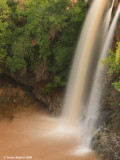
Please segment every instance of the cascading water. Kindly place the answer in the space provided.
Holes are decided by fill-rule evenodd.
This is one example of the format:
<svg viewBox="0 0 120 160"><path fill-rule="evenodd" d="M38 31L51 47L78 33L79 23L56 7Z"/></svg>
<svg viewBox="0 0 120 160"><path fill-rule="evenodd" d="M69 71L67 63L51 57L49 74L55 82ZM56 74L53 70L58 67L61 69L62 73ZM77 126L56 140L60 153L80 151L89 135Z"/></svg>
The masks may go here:
<svg viewBox="0 0 120 160"><path fill-rule="evenodd" d="M93 81L93 86L91 92L90 98L85 101L89 101L85 107L84 101L85 97L85 89L87 85L87 75L89 71L90 64L94 62L93 61L92 59L95 54L95 47L97 44L96 40L97 36L97 33L99 29L99 26L102 21L102 17L108 1L106 0L95 0L92 5L85 22L83 29L78 45L73 63L72 70L70 75L70 79L69 81L64 103L63 110L62 118L64 119L64 124L72 127L78 125L80 122L81 128L81 145L80 150L83 151L83 148L89 148L92 137L94 133L95 127L95 126L99 113L98 111L100 106L100 100L102 92L102 90L104 86L103 80L102 80L104 68L97 67ZM113 21L110 28L109 32L108 32L114 0L113 0L111 8L109 9L105 19L107 20L106 23L103 23L104 27L104 33L105 34L101 35L101 39L105 42L102 42L103 46L101 51L99 60L104 59L108 52L108 50L112 41L116 24L120 13L120 4L119 6Z"/></svg>
<svg viewBox="0 0 120 160"><path fill-rule="evenodd" d="M108 52L109 47L110 48L114 34L115 29L116 25L117 22L120 14L120 3L117 10L117 11L112 23L110 28L109 33L107 36L106 40L105 41L105 45L103 47L101 55L102 56L101 59L104 59Z"/></svg>
<svg viewBox="0 0 120 160"><path fill-rule="evenodd" d="M64 124L72 126L77 125L80 115L82 115L84 109L84 105L83 103L85 96L84 97L85 88L87 84L87 77L89 70L90 63L92 63L91 60L94 53L93 51L96 44L95 43L96 38L99 28L102 18L103 14L107 4L108 0L94 0L94 1L88 13L88 15L84 24L82 32L79 40L78 45L73 63L73 64L67 89L64 103L63 110L62 119L64 119Z"/></svg>
<svg viewBox="0 0 120 160"><path fill-rule="evenodd" d="M102 91L104 88L105 82L103 77L104 73L104 68L98 65L97 68L96 73L94 77L93 87L91 93L90 99L87 112L86 113L86 117L83 124L83 135L84 135L81 143L84 145L89 146L93 135L94 129L95 131L95 126L97 119L99 115L100 104L100 100L102 92ZM104 60L107 55L109 49L112 42L116 25L117 21L119 17L120 11L120 4L118 8L118 9L111 25L109 31L105 40L105 44L104 44L100 55L99 62L102 60ZM112 6L113 8L113 3ZM111 7L110 9L112 9Z"/></svg>
<svg viewBox="0 0 120 160"><path fill-rule="evenodd" d="M110 8L109 10L108 8L108 11L105 17L103 24L103 28L102 28L104 33L103 34L103 41L105 41L106 36L108 32L111 18L112 11L114 3L115 0L113 0L112 3L112 4Z"/></svg>

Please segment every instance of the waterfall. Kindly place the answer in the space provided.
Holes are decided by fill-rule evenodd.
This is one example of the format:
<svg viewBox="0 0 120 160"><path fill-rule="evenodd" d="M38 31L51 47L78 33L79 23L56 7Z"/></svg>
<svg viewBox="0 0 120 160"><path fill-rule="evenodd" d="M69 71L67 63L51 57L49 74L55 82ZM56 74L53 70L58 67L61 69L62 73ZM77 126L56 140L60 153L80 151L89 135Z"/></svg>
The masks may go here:
<svg viewBox="0 0 120 160"><path fill-rule="evenodd" d="M92 62L92 58L94 54L94 51L93 51L96 45L95 41L96 41L97 34L99 30L99 27L101 23L102 19L108 0L94 0L92 5L89 11L88 12L85 22L83 26L83 29L79 40L78 43L72 67L69 80L64 102L63 107L62 119L64 119L64 124L72 126L73 125L74 126L78 124L79 122L79 118L82 113L84 109L84 108L85 88L88 82L87 81L87 76L89 71L89 67Z"/></svg>
<svg viewBox="0 0 120 160"><path fill-rule="evenodd" d="M88 99L86 99L86 92L85 92L87 84L89 80L87 75L89 74L89 69L94 60L93 60L96 53L96 47L98 44L97 36L98 36L99 29L103 19L104 19L103 26L104 26L104 30L102 35L101 36L102 41L103 39L102 46L102 47L100 51L100 57L98 54L98 61L105 58L108 52L108 50L112 42L116 24L119 17L120 11L120 4L119 6L109 30L109 27L114 0L112 2L111 8L108 11L105 18L103 18L104 16L104 12L106 8L108 0L94 0L86 18L81 35L79 40L72 66L69 80L66 92L63 108L62 116L63 122L65 126L75 127L76 125L80 124L81 130L81 147L79 148L82 152L85 148L89 148L91 140L94 134L96 122L99 115L100 101L101 96L104 86L103 73L104 69L99 66L97 62L96 63L96 69L94 74L94 78L92 81L92 88ZM85 103L85 99L87 101L87 103Z"/></svg>
<svg viewBox="0 0 120 160"><path fill-rule="evenodd" d="M98 63L97 68L94 78L93 85L92 89L89 103L88 108L85 114L86 114L86 116L83 125L82 129L83 133L81 145L89 146L93 135L94 134L95 126L97 120L99 115L100 103L100 101L103 89L104 89L105 82L103 77L104 73L104 66L103 68L99 66L99 64ZM99 62L104 59L107 55L109 49L111 45L113 38L116 25L117 21L119 17L120 11L120 4L118 8L118 9L111 25L108 33L105 40L105 44L104 44L100 55ZM112 6L113 8L113 5ZM111 8L110 9L111 11Z"/></svg>

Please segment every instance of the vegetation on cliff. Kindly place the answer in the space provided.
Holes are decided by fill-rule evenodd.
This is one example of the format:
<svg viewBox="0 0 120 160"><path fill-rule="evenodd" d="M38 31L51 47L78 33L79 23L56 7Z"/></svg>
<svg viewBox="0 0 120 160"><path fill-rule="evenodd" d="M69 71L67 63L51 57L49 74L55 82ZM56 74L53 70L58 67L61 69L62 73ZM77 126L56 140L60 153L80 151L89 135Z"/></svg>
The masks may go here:
<svg viewBox="0 0 120 160"><path fill-rule="evenodd" d="M120 141L119 143L120 137L120 95L120 42L117 42L115 51L111 50L110 49L109 54L102 63L105 65L108 75L108 77L105 94L104 93L105 104L104 104L107 109L107 105L110 112L108 119L108 120L104 125L100 131L96 136L94 142L94 148L97 152L101 159L112 160L119 160L120 158Z"/></svg>
<svg viewBox="0 0 120 160"><path fill-rule="evenodd" d="M111 104L112 114L112 118L114 121L113 125L114 124L113 128L115 128L115 130L120 132L120 126L119 128L120 120L120 116L119 118L120 112L120 102L119 98L120 94L119 91L120 93L120 42L117 42L116 47L116 48L115 52L111 50L109 52L109 56L105 58L105 60L103 62L105 65L112 84L115 89L115 90L111 87L113 91L112 93L111 91L111 96L112 102L109 98L109 103Z"/></svg>
<svg viewBox="0 0 120 160"><path fill-rule="evenodd" d="M74 3L69 0L55 0L51 1L47 0L26 0L23 5L19 5L19 1L15 2L14 0L1 0L0 5L0 63L2 67L9 69L9 72L16 73L25 74L30 73L34 73L37 69L41 67L40 64L45 64L47 69L46 70L47 74L50 74L52 78L51 84L47 86L52 87L65 86L67 77L69 68L76 44L79 33L80 28L84 19L86 10L86 5L83 0L79 0L78 3ZM40 74L38 69L38 76Z"/></svg>

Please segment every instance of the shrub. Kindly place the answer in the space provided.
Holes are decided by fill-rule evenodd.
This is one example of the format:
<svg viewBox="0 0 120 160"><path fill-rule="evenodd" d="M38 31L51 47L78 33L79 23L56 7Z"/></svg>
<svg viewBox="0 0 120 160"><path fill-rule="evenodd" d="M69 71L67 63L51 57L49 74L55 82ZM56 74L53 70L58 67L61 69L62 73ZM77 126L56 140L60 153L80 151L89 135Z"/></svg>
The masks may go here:
<svg viewBox="0 0 120 160"><path fill-rule="evenodd" d="M105 58L105 60L103 62L105 65L108 71L108 74L111 75L117 75L117 77L119 77L120 69L120 42L118 42L116 46L116 51L114 52L111 50L110 49L109 56ZM114 82L113 85L114 86L116 90L120 91L120 83L119 78L115 78L119 81L118 82Z"/></svg>

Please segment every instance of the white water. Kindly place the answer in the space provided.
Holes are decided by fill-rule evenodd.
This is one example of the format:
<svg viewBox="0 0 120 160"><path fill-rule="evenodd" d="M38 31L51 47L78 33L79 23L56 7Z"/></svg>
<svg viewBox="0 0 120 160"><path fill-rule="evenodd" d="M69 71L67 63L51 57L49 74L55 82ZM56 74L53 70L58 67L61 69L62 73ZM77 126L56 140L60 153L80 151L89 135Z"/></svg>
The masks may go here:
<svg viewBox="0 0 120 160"><path fill-rule="evenodd" d="M90 9L86 18L80 38L78 42L78 44L75 55L73 63L69 80L67 89L64 103L63 108L63 113L62 118L64 119L64 123L67 125L73 126L78 124L79 122L79 116L83 113L84 107L84 106L83 102L85 97L84 92L85 94L85 88L87 84L87 77L89 70L89 65L90 67L92 57L94 54L93 50L94 50L96 38L102 18L105 8L107 4L108 0L94 0L94 1Z"/></svg>
<svg viewBox="0 0 120 160"><path fill-rule="evenodd" d="M106 35L108 34L109 28L111 17L113 7L114 3L115 0L113 0L111 7L108 11L105 17L103 24L103 29L102 27L103 33L103 41L105 42Z"/></svg>
<svg viewBox="0 0 120 160"><path fill-rule="evenodd" d="M97 44L96 43L97 33L99 30L99 26L101 23L103 18L103 14L106 7L108 1L106 0L95 0L89 12L82 30L81 36L79 40L72 68L69 81L68 86L66 93L65 100L63 108L63 113L62 118L65 125L70 126L75 126L79 124L80 122L82 134L81 137L81 146L79 151L84 149L88 151L89 146L94 133L95 127L96 122L99 114L100 100L102 92L103 86L104 88L103 72L104 68L100 68L98 65L94 78L93 85L91 93L90 100L86 99L89 103L88 104L87 102L88 106L85 106L84 102L85 96L85 89L87 84L89 80L87 77L89 70L90 64L94 62L93 61L92 59L95 54L95 53L94 49ZM99 60L104 59L108 52L108 50L112 42L113 37L115 28L120 12L120 6L119 4L118 10L111 25L109 32L108 31L111 16L114 0L111 7L106 15L106 20L104 33L101 38L102 40L104 36L104 45L102 50L100 56ZM78 117L82 117L81 119ZM85 115L84 117L82 116Z"/></svg>
<svg viewBox="0 0 120 160"><path fill-rule="evenodd" d="M108 34L106 39L105 44L102 50L101 57L101 59L104 59L107 55L109 47L110 48L113 38L116 25L120 14L120 3L117 10L117 11L112 23Z"/></svg>

